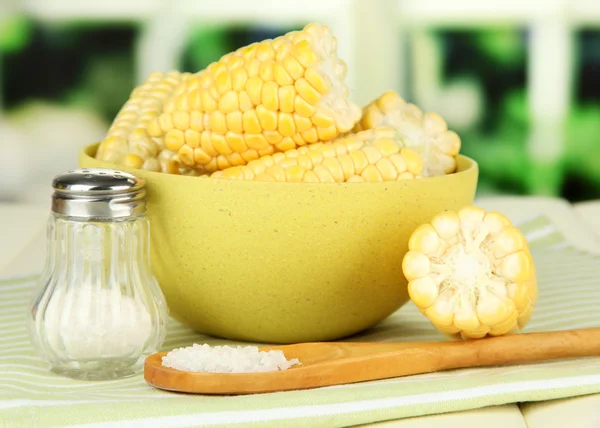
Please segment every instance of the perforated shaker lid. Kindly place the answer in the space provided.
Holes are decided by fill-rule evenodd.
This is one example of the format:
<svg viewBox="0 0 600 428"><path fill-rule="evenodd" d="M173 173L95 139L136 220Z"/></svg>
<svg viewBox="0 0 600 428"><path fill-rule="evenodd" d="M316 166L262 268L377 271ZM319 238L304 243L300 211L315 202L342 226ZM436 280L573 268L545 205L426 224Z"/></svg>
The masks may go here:
<svg viewBox="0 0 600 428"><path fill-rule="evenodd" d="M140 215L145 212L145 181L129 173L113 169L97 168L82 168L69 171L53 178L52 184L54 191L52 198L52 211L59 214L86 219L108 220L118 218Z"/></svg>

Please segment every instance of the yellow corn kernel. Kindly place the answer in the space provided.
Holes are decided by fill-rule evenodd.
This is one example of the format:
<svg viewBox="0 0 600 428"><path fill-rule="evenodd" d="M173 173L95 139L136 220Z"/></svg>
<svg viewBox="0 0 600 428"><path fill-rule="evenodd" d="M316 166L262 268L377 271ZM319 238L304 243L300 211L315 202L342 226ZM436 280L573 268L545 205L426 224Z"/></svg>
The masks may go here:
<svg viewBox="0 0 600 428"><path fill-rule="evenodd" d="M163 132L167 132L174 128L174 126L172 116L170 113L163 113L158 118L160 126Z"/></svg>
<svg viewBox="0 0 600 428"><path fill-rule="evenodd" d="M265 41L258 43L256 50L256 58L262 61L272 60L275 55L275 51L272 46L272 44Z"/></svg>
<svg viewBox="0 0 600 428"><path fill-rule="evenodd" d="M330 126L332 127L317 127L317 134L320 141L328 141L333 139L338 134L335 126Z"/></svg>
<svg viewBox="0 0 600 428"><path fill-rule="evenodd" d="M222 95L230 90L232 86L230 73L226 72L222 73L216 77L215 82L215 87L218 94Z"/></svg>
<svg viewBox="0 0 600 428"><path fill-rule="evenodd" d="M258 116L256 110L249 110L243 114L243 124L244 132L250 134L259 134L262 130Z"/></svg>
<svg viewBox="0 0 600 428"><path fill-rule="evenodd" d="M237 133L229 131L225 136L227 145L231 148L233 152L238 153L242 153L247 152L248 148L244 140L244 136L240 133Z"/></svg>
<svg viewBox="0 0 600 428"><path fill-rule="evenodd" d="M348 154L353 162L356 175L360 175L369 164L368 158L363 151L354 150Z"/></svg>
<svg viewBox="0 0 600 428"><path fill-rule="evenodd" d="M281 43L276 46L276 50L277 50L275 59L277 60L275 61L281 61L281 60L289 55L293 45L293 38L291 37L286 38L288 39L282 39Z"/></svg>
<svg viewBox="0 0 600 428"><path fill-rule="evenodd" d="M415 229L409 240L409 250L403 259L402 268L408 283L409 295L412 301L429 319L434 327L443 332L467 339L515 333L523 329L529 321L537 300L537 279L534 264L525 237L504 215L472 206L467 206L458 211L445 211L435 216L430 223L426 223Z"/></svg>
<svg viewBox="0 0 600 428"><path fill-rule="evenodd" d="M431 224L440 237L443 239L449 240L456 237L460 230L460 221L459 217L457 213L452 211L447 211L437 215L432 219Z"/></svg>
<svg viewBox="0 0 600 428"><path fill-rule="evenodd" d="M249 148L259 150L265 149L270 146L269 145L268 141L267 143L265 136L261 134L246 134L245 137L245 141Z"/></svg>
<svg viewBox="0 0 600 428"><path fill-rule="evenodd" d="M401 153L407 161L407 170L413 174L416 175L420 174L424 167L422 159L418 152L409 148L402 148Z"/></svg>
<svg viewBox="0 0 600 428"><path fill-rule="evenodd" d="M288 137L293 135L296 131L295 123L293 117L290 113L286 113L280 112L278 119L278 130L280 134L284 137Z"/></svg>
<svg viewBox="0 0 600 428"><path fill-rule="evenodd" d="M144 160L139 156L135 154L131 154L124 157L124 165L131 168L141 168L143 164Z"/></svg>
<svg viewBox="0 0 600 428"><path fill-rule="evenodd" d="M217 157L218 153L214 147L212 141L212 135L211 131L206 130L201 133L201 138L200 143L202 148L208 155L212 157Z"/></svg>
<svg viewBox="0 0 600 428"><path fill-rule="evenodd" d="M175 129L176 128L183 131L187 130L190 126L190 117L188 113L186 112L180 111L176 111L172 114L172 118Z"/></svg>
<svg viewBox="0 0 600 428"><path fill-rule="evenodd" d="M211 133L211 139L212 145L219 154L226 155L231 154L233 151L230 146L226 143L226 139L223 135L215 133Z"/></svg>
<svg viewBox="0 0 600 428"><path fill-rule="evenodd" d="M413 280L409 283L408 290L410 298L420 308L427 308L435 302L439 293L438 284L430 277L424 277Z"/></svg>
<svg viewBox="0 0 600 428"><path fill-rule="evenodd" d="M185 143L185 138L184 134L181 130L177 129L172 129L168 131L165 137L165 144L166 148L176 153Z"/></svg>
<svg viewBox="0 0 600 428"><path fill-rule="evenodd" d="M413 232L409 241L409 248L424 254L427 256L437 255L442 245L441 238L431 224L424 224L420 226Z"/></svg>
<svg viewBox="0 0 600 428"><path fill-rule="evenodd" d="M254 106L248 94L245 90L239 92L238 97L239 95L239 103L240 111L243 113L253 108Z"/></svg>
<svg viewBox="0 0 600 428"><path fill-rule="evenodd" d="M188 99L187 104L188 108L192 110L193 111L197 111L201 109L202 109L202 105L201 92L199 89L193 89L187 95Z"/></svg>
<svg viewBox="0 0 600 428"><path fill-rule="evenodd" d="M190 166L194 165L195 164L194 155L194 151L191 147L187 146L182 146L180 150L178 150L178 157L185 165Z"/></svg>
<svg viewBox="0 0 600 428"><path fill-rule="evenodd" d="M219 100L218 108L221 113L227 114L227 113L239 111L239 103L238 94L235 90L230 90L225 93L222 96Z"/></svg>
<svg viewBox="0 0 600 428"><path fill-rule="evenodd" d="M288 152L292 150L296 145L293 139L289 137L285 137L276 145L277 149L281 151L282 152Z"/></svg>
<svg viewBox="0 0 600 428"><path fill-rule="evenodd" d="M240 133L243 132L243 116L241 111L234 111L226 114L226 125L228 132Z"/></svg>
<svg viewBox="0 0 600 428"><path fill-rule="evenodd" d="M310 68L305 71L304 77L310 85L316 89L319 93L324 94L328 93L331 87L331 83L329 78L326 74L320 73L314 68Z"/></svg>
<svg viewBox="0 0 600 428"><path fill-rule="evenodd" d="M401 148L393 138L382 138L377 140L374 144L379 150L387 156L395 154L400 152Z"/></svg>
<svg viewBox="0 0 600 428"><path fill-rule="evenodd" d="M311 105L315 105L320 101L321 95L306 79L302 78L295 82L295 87L297 92L307 103Z"/></svg>
<svg viewBox="0 0 600 428"><path fill-rule="evenodd" d="M295 133L292 137L293 140L297 146L301 147L306 145L306 142L299 133Z"/></svg>
<svg viewBox="0 0 600 428"><path fill-rule="evenodd" d="M285 68L282 63L276 62L273 67L273 76L276 83L281 87L293 85L294 80Z"/></svg>
<svg viewBox="0 0 600 428"><path fill-rule="evenodd" d="M300 79L304 74L304 69L300 63L294 57L288 56L282 60L282 64L287 73L295 80Z"/></svg>
<svg viewBox="0 0 600 428"><path fill-rule="evenodd" d="M402 135L405 145L417 151L424 162L423 177L442 175L455 172L457 167L456 158L461 150L461 139L455 132L449 130L444 119L437 113L424 113L416 106L405 102L396 92L390 91L384 93L363 108L361 120L354 127L354 132L385 126L393 127Z"/></svg>
<svg viewBox="0 0 600 428"><path fill-rule="evenodd" d="M323 25L313 24L300 31L288 33L273 40L267 40L241 48L227 54L197 73L153 73L146 82L134 89L129 99L110 128L108 137L119 138L126 142L118 151L110 150L110 144L105 144L99 152L101 156L121 164L127 155L146 149L134 138L151 141L157 149L149 149L155 155L143 156L141 165L154 169L160 164L162 172L173 171L172 165L178 165L178 174L202 174L233 166L241 166L259 156L272 154L277 150L289 150L323 141L330 141L349 133L360 117L360 108L348 100L349 91L344 82L346 65L337 56L337 42L330 29ZM308 175L307 181L317 177L333 179L331 174L321 170ZM169 150L164 162L159 162L157 156L161 149ZM141 139L133 136L134 129L141 129L144 134ZM261 172L255 179L265 179L266 172ZM455 143L448 138L443 144L451 146ZM435 118L430 118L428 123L435 125ZM389 178L392 171L388 167L386 173ZM299 178L297 169L291 176ZM381 168L389 166L384 161ZM246 155L244 149L251 152Z"/></svg>
<svg viewBox="0 0 600 428"><path fill-rule="evenodd" d="M147 131L148 135L154 137L158 137L162 135L162 129L159 122L158 118L154 118L148 122L147 127ZM110 136L115 136L116 134L111 132Z"/></svg>
<svg viewBox="0 0 600 428"><path fill-rule="evenodd" d="M247 80L246 84L245 89L251 101L255 105L260 105L262 101L261 93L263 82L259 77L252 77Z"/></svg>
<svg viewBox="0 0 600 428"><path fill-rule="evenodd" d="M302 132L301 133L301 137L308 143L315 143L319 141L319 137L315 128L311 128L307 130Z"/></svg>
<svg viewBox="0 0 600 428"><path fill-rule="evenodd" d="M194 159L195 163L203 165L209 163L212 158L212 157L207 154L202 148L198 148L194 149Z"/></svg>
<svg viewBox="0 0 600 428"><path fill-rule="evenodd" d="M192 129L187 129L184 134L185 140L185 144L189 145L190 147L194 149L198 147L199 147L200 143L201 134L198 132Z"/></svg>
<svg viewBox="0 0 600 428"><path fill-rule="evenodd" d="M293 113L293 116L297 131L298 132L302 132L312 128L313 124L311 120L296 113Z"/></svg>
<svg viewBox="0 0 600 428"><path fill-rule="evenodd" d="M236 93L238 93L244 89L246 82L248 78L248 74L243 67L239 67L232 70L231 73L232 90Z"/></svg>
<svg viewBox="0 0 600 428"><path fill-rule="evenodd" d="M311 118L312 123L317 126L320 127L326 128L328 127L335 126L335 124L332 118L328 115L322 112L319 112L314 114Z"/></svg>
<svg viewBox="0 0 600 428"><path fill-rule="evenodd" d="M256 58L251 58L244 61L246 61L244 67L246 71L249 78L256 77L259 73L261 62L261 61Z"/></svg>
<svg viewBox="0 0 600 428"><path fill-rule="evenodd" d="M200 111L193 110L190 114L190 128L195 131L200 132L204 130L203 121L203 115Z"/></svg>
<svg viewBox="0 0 600 428"><path fill-rule="evenodd" d="M305 117L312 117L316 112L316 108L301 97L301 96L297 95L294 100L294 104L295 110L300 116Z"/></svg>
<svg viewBox="0 0 600 428"><path fill-rule="evenodd" d="M269 109L262 105L256 107L256 113L259 119L262 129L266 131L273 131L277 129L277 113Z"/></svg>
<svg viewBox="0 0 600 428"><path fill-rule="evenodd" d="M295 87L292 85L285 85L287 86L282 86L278 88L279 110L283 112L290 113L294 112L294 103L296 95Z"/></svg>
<svg viewBox="0 0 600 428"><path fill-rule="evenodd" d="M341 165L338 160L334 157L330 157L324 159L321 165L325 167L329 172L333 178L336 182L343 182L345 178L343 169Z"/></svg>
<svg viewBox="0 0 600 428"><path fill-rule="evenodd" d="M263 133L267 141L271 144L275 145L281 142L283 138L283 136L276 130L265 130Z"/></svg>
<svg viewBox="0 0 600 428"><path fill-rule="evenodd" d="M393 164L390 160L386 158L381 158L375 165L377 169L382 176L383 181L393 181L398 177L398 172Z"/></svg>
<svg viewBox="0 0 600 428"><path fill-rule="evenodd" d="M216 110L210 114L210 129L214 132L221 134L226 133L228 129L227 127L226 118L224 113L218 110Z"/></svg>
<svg viewBox="0 0 600 428"><path fill-rule="evenodd" d="M278 111L279 107L278 89L279 89L276 83L272 81L268 81L263 84L261 91L261 101L263 106L272 111Z"/></svg>
<svg viewBox="0 0 600 428"><path fill-rule="evenodd" d="M201 106L202 111L209 113L213 111L217 108L217 103L210 93L210 91L205 89L201 91L200 95L201 103L202 108Z"/></svg>
<svg viewBox="0 0 600 428"><path fill-rule="evenodd" d="M304 68L308 68L313 66L314 64L318 62L318 58L308 40L302 40L294 45L293 49L292 54Z"/></svg>
<svg viewBox="0 0 600 428"><path fill-rule="evenodd" d="M265 60L260 64L259 69L258 77L264 82L274 80L274 67L275 61L271 60Z"/></svg>

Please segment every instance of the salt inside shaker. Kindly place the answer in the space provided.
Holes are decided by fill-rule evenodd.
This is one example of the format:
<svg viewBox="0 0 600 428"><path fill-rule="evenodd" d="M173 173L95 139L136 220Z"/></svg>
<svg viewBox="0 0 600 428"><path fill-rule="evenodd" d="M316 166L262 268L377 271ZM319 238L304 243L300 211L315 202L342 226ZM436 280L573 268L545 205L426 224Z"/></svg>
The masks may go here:
<svg viewBox="0 0 600 428"><path fill-rule="evenodd" d="M112 169L87 168L70 171L54 178L51 213L47 225L46 264L27 312L30 338L38 354L49 363L53 372L77 379L108 379L134 375L142 370L145 357L157 351L164 341L166 330L167 306L161 290L151 271L150 258L150 225L145 216L145 181L130 174Z"/></svg>

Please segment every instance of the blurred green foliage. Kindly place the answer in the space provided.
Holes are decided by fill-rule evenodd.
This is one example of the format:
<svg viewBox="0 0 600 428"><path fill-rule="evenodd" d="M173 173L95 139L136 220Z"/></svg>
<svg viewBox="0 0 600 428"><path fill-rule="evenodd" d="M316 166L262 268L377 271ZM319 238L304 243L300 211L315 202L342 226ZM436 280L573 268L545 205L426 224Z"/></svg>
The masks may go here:
<svg viewBox="0 0 600 428"><path fill-rule="evenodd" d="M222 56L224 52L229 52L230 44L226 36L226 29L221 26L212 27L203 27L197 29L191 34L181 59L181 69L192 72L204 69L212 62Z"/></svg>
<svg viewBox="0 0 600 428"><path fill-rule="evenodd" d="M578 33L576 39L578 52L575 79L577 83L571 106L567 116L564 130L565 148L563 158L550 165L528 156L526 146L530 130L530 121L527 102L526 79L526 62L527 32L522 29L497 28L474 31L441 31L436 33L444 45L444 74L447 79L469 76L476 79L484 89L485 107L481 124L461 132L463 144L463 153L476 159L480 163L481 173L479 192L484 193L540 194L564 197L572 201L600 198L600 82L597 77L600 70L600 32L587 31Z"/></svg>
<svg viewBox="0 0 600 428"><path fill-rule="evenodd" d="M29 19L22 15L15 15L13 16L0 17L0 51L6 52L17 52L23 49L28 42L31 36L32 24Z"/></svg>
<svg viewBox="0 0 600 428"><path fill-rule="evenodd" d="M517 68L521 66L525 60L526 52L526 47L523 41L521 33L512 28L497 28L493 29L484 29L476 32L472 35L474 43L488 59L503 67L513 67Z"/></svg>
<svg viewBox="0 0 600 428"><path fill-rule="evenodd" d="M135 83L135 40L138 30L134 25L95 25L78 23L49 25L27 20L26 24L19 20L19 25L15 24L4 30L4 39L11 42L6 44L10 49L2 49L2 92L4 108L11 109L33 100L42 100L65 104L75 104L92 110L108 122L112 120L128 97Z"/></svg>
<svg viewBox="0 0 600 428"><path fill-rule="evenodd" d="M193 31L181 56L180 68L185 71L195 72L206 68L210 63L219 59L222 55L252 43L274 38L289 31L300 30L305 25L280 27L276 29L272 28L268 29L259 28L249 25L200 25Z"/></svg>

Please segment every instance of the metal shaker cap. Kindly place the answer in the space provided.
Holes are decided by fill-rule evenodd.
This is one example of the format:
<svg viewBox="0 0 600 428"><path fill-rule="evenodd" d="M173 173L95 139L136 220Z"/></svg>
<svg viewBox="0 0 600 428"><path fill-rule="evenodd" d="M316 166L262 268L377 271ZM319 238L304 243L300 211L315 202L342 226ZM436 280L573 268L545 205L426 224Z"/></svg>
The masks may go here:
<svg viewBox="0 0 600 428"><path fill-rule="evenodd" d="M54 191L52 197L52 211L58 214L85 219L94 219L98 221L109 221L113 219L140 215L145 213L145 197L146 193L144 180L126 172L112 169L98 168L82 168L69 171L53 178L52 185Z"/></svg>

